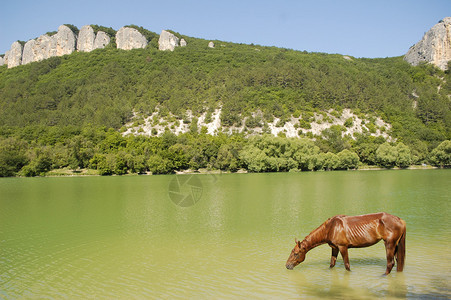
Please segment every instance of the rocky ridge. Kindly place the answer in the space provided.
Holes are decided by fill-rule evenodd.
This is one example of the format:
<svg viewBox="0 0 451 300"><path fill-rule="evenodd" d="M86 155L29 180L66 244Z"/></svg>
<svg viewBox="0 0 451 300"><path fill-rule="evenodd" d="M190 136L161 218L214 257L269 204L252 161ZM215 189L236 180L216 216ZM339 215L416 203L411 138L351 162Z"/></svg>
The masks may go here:
<svg viewBox="0 0 451 300"><path fill-rule="evenodd" d="M0 56L0 66L5 64L10 68L49 58L55 56L60 56L70 54L76 50L82 52L88 52L98 49L105 48L111 41L111 36L102 31L98 31L95 35L94 29L89 25L83 26L77 36L67 25L61 25L58 29L57 33L53 35L45 34L35 39L30 40L26 43L20 42L14 42L4 56ZM422 62L432 63L441 69L446 70L451 59L451 17L445 17L428 31L419 42L410 48L404 57L406 61L415 66ZM148 41L145 36L136 29L129 27L122 27L115 35L117 48L127 50L139 48L144 48L148 45ZM174 51L175 47L183 47L188 44L184 39L180 39L169 31L163 30L158 41L159 49L163 51L169 50ZM215 48L214 42L209 42L208 47Z"/></svg>
<svg viewBox="0 0 451 300"><path fill-rule="evenodd" d="M19 42L14 42L11 47L0 60L0 66L5 64L10 68L49 58L55 56L60 56L70 54L76 50L80 52L90 52L96 49L104 48L111 42L111 37L103 31L99 31L95 34L94 29L89 25L83 26L77 36L67 25L61 25L58 29L57 33L53 35L46 34L42 35L35 39L29 40L23 45ZM118 48L127 50L146 47L148 42L144 36L135 29L126 27L122 27L116 34L116 40Z"/></svg>
<svg viewBox="0 0 451 300"><path fill-rule="evenodd" d="M44 34L35 39L30 40L25 43L17 41L13 43L10 49L6 52L4 56L0 56L0 66L5 64L10 68L49 58L55 56L60 56L70 54L75 51L84 52L90 52L96 49L101 49L110 44L112 36L100 30L96 33L92 26L88 25L83 26L76 35L69 26L61 25L56 34ZM118 49L128 50L147 47L149 42L145 36L138 30L134 28L125 26L119 29L114 36L116 43ZM163 30L159 38L159 50L165 51L167 50L174 51L175 47L184 47L188 44L184 38L180 39L169 31Z"/></svg>
<svg viewBox="0 0 451 300"><path fill-rule="evenodd" d="M448 63L451 59L451 17L446 17L428 31L419 42L410 48L404 58L406 61L415 66L422 62L432 63L443 70L447 70Z"/></svg>

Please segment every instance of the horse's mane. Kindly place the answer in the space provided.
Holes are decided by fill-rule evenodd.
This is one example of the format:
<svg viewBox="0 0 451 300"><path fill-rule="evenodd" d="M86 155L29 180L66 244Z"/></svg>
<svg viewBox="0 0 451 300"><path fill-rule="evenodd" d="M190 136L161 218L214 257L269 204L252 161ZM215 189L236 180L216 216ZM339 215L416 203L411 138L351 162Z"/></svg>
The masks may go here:
<svg viewBox="0 0 451 300"><path fill-rule="evenodd" d="M327 233L326 231L326 227L329 222L330 222L331 218L329 218L317 228L313 230L310 234L306 236L302 242L306 248L307 249L309 250L319 245L323 244Z"/></svg>

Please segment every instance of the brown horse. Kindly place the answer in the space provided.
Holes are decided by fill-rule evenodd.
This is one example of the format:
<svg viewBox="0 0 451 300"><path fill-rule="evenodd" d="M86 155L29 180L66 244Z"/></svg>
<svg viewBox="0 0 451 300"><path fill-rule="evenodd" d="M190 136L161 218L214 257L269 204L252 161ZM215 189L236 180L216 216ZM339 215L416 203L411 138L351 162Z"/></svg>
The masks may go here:
<svg viewBox="0 0 451 300"><path fill-rule="evenodd" d="M300 263L304 261L306 253L317 246L328 243L332 250L332 255L330 264L330 268L334 268L338 255L339 251L343 259L346 270L350 271L350 266L348 254L348 248L354 248L367 247L375 244L382 239L385 243L387 262L386 275L390 273L395 263L394 258L396 257L398 273L403 271L406 246L405 242L406 236L406 225L405 221L396 216L385 213L376 213L358 216L352 216L338 215L328 219L320 226L309 234L302 242L295 239L296 244L291 253L286 263L286 268L291 270Z"/></svg>

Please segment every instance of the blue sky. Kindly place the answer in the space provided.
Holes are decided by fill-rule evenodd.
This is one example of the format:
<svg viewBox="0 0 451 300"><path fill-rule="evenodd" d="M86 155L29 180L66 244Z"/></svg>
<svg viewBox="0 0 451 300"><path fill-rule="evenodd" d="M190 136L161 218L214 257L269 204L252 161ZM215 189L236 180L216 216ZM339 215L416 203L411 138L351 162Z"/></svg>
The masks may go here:
<svg viewBox="0 0 451 300"><path fill-rule="evenodd" d="M421 39L424 33L444 17L451 16L451 0L344 0L340 1L324 0L297 1L285 0L270 1L262 0L185 1L181 0L147 1L133 0L85 1L21 0L23 1L6 1L1 5L0 30L0 53L5 53L14 41L19 40L27 41L49 31L54 31L62 24L73 24L80 28L87 24L96 24L111 27L117 30L124 25L135 24L158 33L163 29L171 29L188 36L242 43L289 48L302 51L346 54L357 57L391 57L405 54L410 47Z"/></svg>

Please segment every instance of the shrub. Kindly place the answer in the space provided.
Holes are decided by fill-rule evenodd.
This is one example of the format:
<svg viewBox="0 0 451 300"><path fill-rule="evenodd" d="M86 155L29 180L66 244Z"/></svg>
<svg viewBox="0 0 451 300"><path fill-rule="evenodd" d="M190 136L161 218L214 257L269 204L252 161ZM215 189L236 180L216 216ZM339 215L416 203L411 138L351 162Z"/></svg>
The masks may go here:
<svg viewBox="0 0 451 300"><path fill-rule="evenodd" d="M353 126L353 118L351 117L345 120L347 121L344 122L344 126L348 128Z"/></svg>
<svg viewBox="0 0 451 300"><path fill-rule="evenodd" d="M310 122L307 121L303 119L300 119L299 122L299 126L302 128L307 129L311 129L311 125Z"/></svg>

